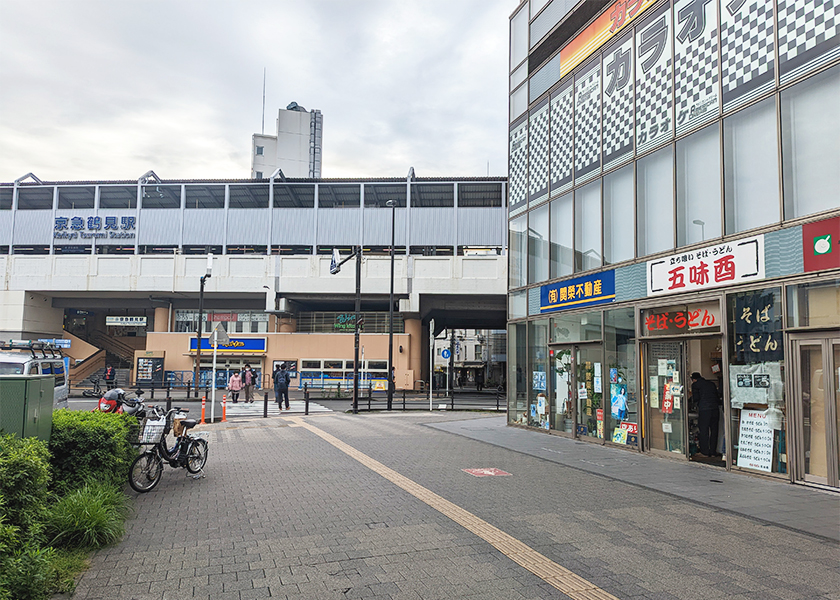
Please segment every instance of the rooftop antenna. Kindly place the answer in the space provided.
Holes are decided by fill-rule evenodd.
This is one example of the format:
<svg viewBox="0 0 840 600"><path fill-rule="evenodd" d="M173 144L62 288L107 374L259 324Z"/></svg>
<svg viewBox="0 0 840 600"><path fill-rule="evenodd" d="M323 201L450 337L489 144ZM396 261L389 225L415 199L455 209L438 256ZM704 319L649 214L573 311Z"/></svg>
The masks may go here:
<svg viewBox="0 0 840 600"><path fill-rule="evenodd" d="M262 94L262 119L261 134L265 135L264 134L264 129L265 107L265 99L266 77L266 69L264 66L263 96Z"/></svg>
<svg viewBox="0 0 840 600"><path fill-rule="evenodd" d="M488 159L487 164L487 175L489 178L489 162L490 162Z"/></svg>

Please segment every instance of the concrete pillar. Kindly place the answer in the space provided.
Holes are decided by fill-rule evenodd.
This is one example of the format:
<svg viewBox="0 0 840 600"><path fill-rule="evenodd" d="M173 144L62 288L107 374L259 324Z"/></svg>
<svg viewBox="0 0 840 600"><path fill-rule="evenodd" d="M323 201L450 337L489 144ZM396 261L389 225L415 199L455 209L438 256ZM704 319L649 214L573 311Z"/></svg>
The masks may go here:
<svg viewBox="0 0 840 600"><path fill-rule="evenodd" d="M169 311L168 307L155 307L154 311L154 324L153 331L156 333L160 333L167 332L169 329L168 325L169 315Z"/></svg>
<svg viewBox="0 0 840 600"><path fill-rule="evenodd" d="M296 319L292 318L282 318L280 321L280 326L279 331L283 333L293 333L297 331L296 324Z"/></svg>
<svg viewBox="0 0 840 600"><path fill-rule="evenodd" d="M61 338L63 334L63 327L64 309L52 308L52 298L34 292L20 291L0 291L0 331L1 339L18 339Z"/></svg>
<svg viewBox="0 0 840 600"><path fill-rule="evenodd" d="M422 372L424 359L422 350L423 328L421 320L414 318L405 318L405 333L409 335L410 342L408 348L403 350L408 352L408 369L413 370L415 379L420 379ZM399 351L395 347L395 352Z"/></svg>

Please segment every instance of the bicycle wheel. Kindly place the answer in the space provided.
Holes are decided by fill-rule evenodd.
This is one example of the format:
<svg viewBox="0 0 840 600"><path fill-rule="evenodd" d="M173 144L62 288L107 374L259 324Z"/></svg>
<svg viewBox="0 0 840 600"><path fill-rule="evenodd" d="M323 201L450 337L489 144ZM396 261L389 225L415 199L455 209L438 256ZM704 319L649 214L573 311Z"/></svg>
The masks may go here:
<svg viewBox="0 0 840 600"><path fill-rule="evenodd" d="M154 452L147 451L137 457L133 462L130 468L129 475L129 483L132 489L139 493L144 493L150 491L158 484L161 479L163 470L163 463L160 457Z"/></svg>
<svg viewBox="0 0 840 600"><path fill-rule="evenodd" d="M97 398L101 397L102 394L97 390L83 390L82 393L83 397L93 398Z"/></svg>
<svg viewBox="0 0 840 600"><path fill-rule="evenodd" d="M189 473L195 474L201 471L204 467L207 461L208 445L206 440L198 438L193 440L188 451L186 467Z"/></svg>

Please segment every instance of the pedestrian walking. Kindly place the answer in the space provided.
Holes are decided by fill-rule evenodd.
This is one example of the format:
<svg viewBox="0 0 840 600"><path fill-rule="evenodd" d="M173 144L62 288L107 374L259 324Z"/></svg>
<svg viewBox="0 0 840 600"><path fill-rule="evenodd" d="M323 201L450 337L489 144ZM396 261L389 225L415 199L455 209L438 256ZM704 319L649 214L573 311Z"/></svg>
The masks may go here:
<svg viewBox="0 0 840 600"><path fill-rule="evenodd" d="M107 390L115 389L116 383L116 370L109 363L106 367L104 374L104 378L106 385Z"/></svg>
<svg viewBox="0 0 840 600"><path fill-rule="evenodd" d="M285 398L285 410L290 410L290 404L288 391L290 382L290 375L288 371L286 371L286 363L281 363L276 369L273 375L275 394L275 399L280 409L283 410L283 401Z"/></svg>
<svg viewBox="0 0 840 600"><path fill-rule="evenodd" d="M698 409L699 443L699 458L708 458L717 454L715 447L718 437L720 394L716 385L711 381L706 379L698 372L693 372L691 376L692 382L691 386L692 398Z"/></svg>
<svg viewBox="0 0 840 600"><path fill-rule="evenodd" d="M478 392L482 391L484 384L484 370L482 369L477 370L475 378L477 390Z"/></svg>
<svg viewBox="0 0 840 600"><path fill-rule="evenodd" d="M231 394L232 401L234 404L238 403L238 398L243 386L241 376L239 372L233 372L230 377L228 381L227 387Z"/></svg>
<svg viewBox="0 0 840 600"><path fill-rule="evenodd" d="M245 396L244 401L248 403L253 403L253 399L254 387L256 383L256 373L251 369L250 365L246 363L240 375Z"/></svg>

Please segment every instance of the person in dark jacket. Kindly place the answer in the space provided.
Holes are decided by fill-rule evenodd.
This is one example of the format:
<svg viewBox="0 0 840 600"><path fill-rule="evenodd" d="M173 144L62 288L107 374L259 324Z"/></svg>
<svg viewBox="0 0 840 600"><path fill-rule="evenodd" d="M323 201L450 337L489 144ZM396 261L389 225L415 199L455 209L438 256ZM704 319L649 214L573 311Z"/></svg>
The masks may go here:
<svg viewBox="0 0 840 600"><path fill-rule="evenodd" d="M256 383L256 372L251 369L250 365L246 363L243 370L240 374L245 397L244 401L247 403L253 403L254 391Z"/></svg>
<svg viewBox="0 0 840 600"><path fill-rule="evenodd" d="M116 370L109 363L106 367L103 377L105 381L107 390L115 389L116 384Z"/></svg>
<svg viewBox="0 0 840 600"><path fill-rule="evenodd" d="M275 399L280 409L283 410L283 401L285 398L285 410L290 410L289 396L288 392L290 381L290 375L286 369L286 363L281 363L276 369L273 376L275 395Z"/></svg>
<svg viewBox="0 0 840 600"><path fill-rule="evenodd" d="M709 457L716 454L715 447L717 443L719 425L719 407L721 403L720 395L716 385L711 381L704 378L697 371L691 374L692 383L691 388L692 398L698 408L699 416L698 422L699 428L699 454L703 457Z"/></svg>

